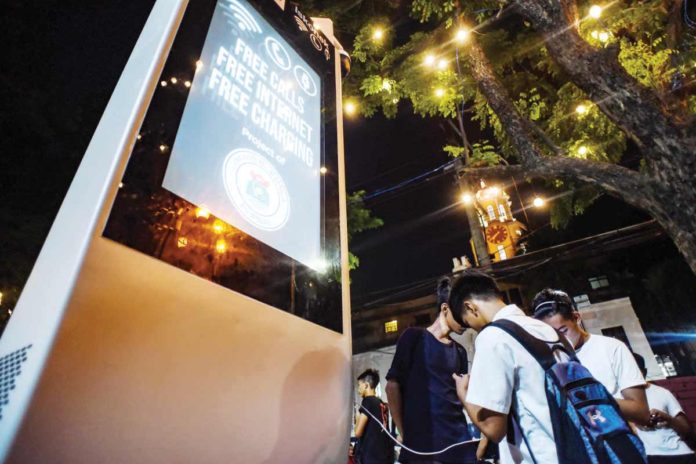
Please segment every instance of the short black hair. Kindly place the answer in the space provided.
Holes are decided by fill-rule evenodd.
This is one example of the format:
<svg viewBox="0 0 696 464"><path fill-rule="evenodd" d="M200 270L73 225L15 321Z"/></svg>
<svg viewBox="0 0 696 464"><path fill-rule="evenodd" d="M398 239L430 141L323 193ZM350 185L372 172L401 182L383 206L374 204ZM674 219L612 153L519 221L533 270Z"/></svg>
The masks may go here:
<svg viewBox="0 0 696 464"><path fill-rule="evenodd" d="M459 324L465 326L462 316L463 302L468 299L475 298L487 300L492 299L503 299L502 294L494 279L489 275L481 271L473 269L469 269L464 271L453 280L451 287L449 298L449 305L452 311L452 315Z"/></svg>
<svg viewBox="0 0 696 464"><path fill-rule="evenodd" d="M438 310L441 310L443 304L449 304L449 300L451 288L451 281L449 277L442 277L438 282L436 290L437 302Z"/></svg>
<svg viewBox="0 0 696 464"><path fill-rule="evenodd" d="M632 353L634 358L643 376L645 376L647 372L647 370L644 357L637 353L633 352Z"/></svg>
<svg viewBox="0 0 696 464"><path fill-rule="evenodd" d="M545 288L534 297L532 304L532 313L534 318L541 319L559 314L565 319L573 319L573 314L577 309L574 302L566 292L560 290L548 288Z"/></svg>
<svg viewBox="0 0 696 464"><path fill-rule="evenodd" d="M357 378L358 381L362 381L367 383L371 389L375 389L379 383L380 376L378 371L374 369L367 369L361 374Z"/></svg>

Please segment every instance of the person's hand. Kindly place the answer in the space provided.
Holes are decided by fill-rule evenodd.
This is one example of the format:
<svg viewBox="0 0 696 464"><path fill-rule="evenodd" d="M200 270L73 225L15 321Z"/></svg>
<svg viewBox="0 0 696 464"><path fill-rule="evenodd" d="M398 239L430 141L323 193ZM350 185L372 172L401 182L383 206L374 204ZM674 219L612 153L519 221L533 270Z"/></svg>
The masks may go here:
<svg viewBox="0 0 696 464"><path fill-rule="evenodd" d="M659 427L665 427L669 425L672 419L670 415L663 411L656 409L650 409L650 421L651 425Z"/></svg>
<svg viewBox="0 0 696 464"><path fill-rule="evenodd" d="M483 461L485 457L486 451L488 444L488 440L486 436L482 434L476 450L476 457L478 461Z"/></svg>
<svg viewBox="0 0 696 464"><path fill-rule="evenodd" d="M453 374L452 376L455 382L457 394L462 403L466 397L468 389L469 381L469 374Z"/></svg>

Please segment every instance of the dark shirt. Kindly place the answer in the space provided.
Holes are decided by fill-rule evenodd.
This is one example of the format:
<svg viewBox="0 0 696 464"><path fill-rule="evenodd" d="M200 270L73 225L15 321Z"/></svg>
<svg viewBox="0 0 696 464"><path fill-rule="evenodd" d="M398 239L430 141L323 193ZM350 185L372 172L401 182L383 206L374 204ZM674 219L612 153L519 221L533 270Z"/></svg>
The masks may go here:
<svg viewBox="0 0 696 464"><path fill-rule="evenodd" d="M358 441L358 455L360 464L393 464L394 460L394 443L387 434L373 418L366 414L369 419L362 435ZM380 399L374 396L364 397L362 403L362 407L368 411L375 417L381 421L388 427L388 413L386 407Z"/></svg>
<svg viewBox="0 0 696 464"><path fill-rule="evenodd" d="M456 386L451 374L456 373L465 374L468 369L468 362L465 350L453 340L449 345L439 341L428 330L417 328L409 328L399 338L394 359L386 378L398 382L402 391L404 445L418 451L428 452L440 450L455 443L471 440L463 410L463 406L456 393ZM402 449L399 462L416 462L420 460L434 460L445 463L461 463L476 462L475 454L477 443L458 446L438 455L428 456L419 456Z"/></svg>

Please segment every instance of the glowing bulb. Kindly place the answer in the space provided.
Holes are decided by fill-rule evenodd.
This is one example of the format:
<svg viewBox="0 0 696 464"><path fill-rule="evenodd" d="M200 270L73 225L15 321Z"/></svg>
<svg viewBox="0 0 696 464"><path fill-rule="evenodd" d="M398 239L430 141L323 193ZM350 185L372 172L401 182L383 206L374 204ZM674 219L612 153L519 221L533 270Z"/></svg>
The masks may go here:
<svg viewBox="0 0 696 464"><path fill-rule="evenodd" d="M188 244L188 239L185 237L179 237L177 241L177 247L180 248L186 247Z"/></svg>
<svg viewBox="0 0 696 464"><path fill-rule="evenodd" d="M535 197L533 200L533 206L539 208L544 206L545 204L545 200L540 197Z"/></svg>
<svg viewBox="0 0 696 464"><path fill-rule="evenodd" d="M578 154L582 156L584 156L588 153L588 149L587 147L583 145L578 148Z"/></svg>
<svg viewBox="0 0 696 464"><path fill-rule="evenodd" d="M344 106L344 111L347 115L351 116L355 114L357 110L357 107L355 103L351 101L348 101Z"/></svg>
<svg viewBox="0 0 696 464"><path fill-rule="evenodd" d="M469 38L470 32L468 29L464 28L460 28L457 32L455 36L456 42L457 40L460 44L466 42Z"/></svg>
<svg viewBox="0 0 696 464"><path fill-rule="evenodd" d="M599 32L597 30L593 30L590 35L594 39L598 39L599 35Z"/></svg>
<svg viewBox="0 0 696 464"><path fill-rule="evenodd" d="M382 40L384 36L384 32L382 28L378 27L374 29L372 36L373 40L378 41Z"/></svg>
<svg viewBox="0 0 696 464"><path fill-rule="evenodd" d="M163 81L160 82L160 84L162 87L166 87L167 86L167 82L163 80Z"/></svg>
<svg viewBox="0 0 696 464"><path fill-rule="evenodd" d="M222 239L220 239L216 241L216 243L215 248L218 253L223 253L227 250L227 246L225 241Z"/></svg>
<svg viewBox="0 0 696 464"><path fill-rule="evenodd" d="M442 70L446 69L448 64L447 60L443 59L440 59L438 62L438 67L441 71Z"/></svg>
<svg viewBox="0 0 696 464"><path fill-rule="evenodd" d="M187 81L184 82L185 87L190 88L191 86L191 82L187 80Z"/></svg>
<svg viewBox="0 0 696 464"><path fill-rule="evenodd" d="M216 219L213 225L213 231L218 234L222 233L224 230L224 225L221 221L217 220Z"/></svg>
<svg viewBox="0 0 696 464"><path fill-rule="evenodd" d="M328 169L324 166L322 166L319 170L319 171L321 175L325 175L328 171Z"/></svg>
<svg viewBox="0 0 696 464"><path fill-rule="evenodd" d="M210 212L206 207L202 206L195 209L195 216L198 218L208 219L211 213Z"/></svg>
<svg viewBox="0 0 696 464"><path fill-rule="evenodd" d="M388 79L384 79L382 84L382 88L387 91L391 91L392 86Z"/></svg>
<svg viewBox="0 0 696 464"><path fill-rule="evenodd" d="M444 89L440 88L437 88L435 91L435 95L436 97L440 97L444 96L445 92Z"/></svg>
<svg viewBox="0 0 696 464"><path fill-rule="evenodd" d="M609 39L609 35L607 32L603 31L599 33L598 38L600 42L607 42Z"/></svg>
<svg viewBox="0 0 696 464"><path fill-rule="evenodd" d="M170 80L172 84L176 84L178 81L179 80L175 77L172 77Z"/></svg>
<svg viewBox="0 0 696 464"><path fill-rule="evenodd" d="M159 148L161 152L165 152L167 150L167 146L165 144L161 144L159 147Z"/></svg>
<svg viewBox="0 0 696 464"><path fill-rule="evenodd" d="M602 7L598 5L592 5L589 10L589 16L596 19L600 17L602 13Z"/></svg>
<svg viewBox="0 0 696 464"><path fill-rule="evenodd" d="M142 139L142 135L140 134L137 135L137 140L141 140Z"/></svg>
<svg viewBox="0 0 696 464"><path fill-rule="evenodd" d="M473 201L473 196L469 193L463 193L460 198L461 202L466 205L468 205L472 203Z"/></svg>
<svg viewBox="0 0 696 464"><path fill-rule="evenodd" d="M436 59L434 55L430 54L429 54L425 57L424 62L424 64L427 66L431 66L435 63Z"/></svg>
<svg viewBox="0 0 696 464"><path fill-rule="evenodd" d="M582 115L586 114L589 111L586 105L582 104L579 104L576 108L575 110L577 114Z"/></svg>

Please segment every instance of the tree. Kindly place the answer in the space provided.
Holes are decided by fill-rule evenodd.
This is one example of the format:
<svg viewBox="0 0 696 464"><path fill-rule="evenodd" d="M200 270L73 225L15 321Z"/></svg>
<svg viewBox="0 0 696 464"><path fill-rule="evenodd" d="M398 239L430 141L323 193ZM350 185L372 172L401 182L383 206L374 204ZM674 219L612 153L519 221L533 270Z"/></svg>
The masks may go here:
<svg viewBox="0 0 696 464"><path fill-rule="evenodd" d="M354 235L364 231L381 227L384 223L382 219L373 215L372 211L365 206L364 199L365 191L361 190L349 195L347 199L347 216L348 236L349 244ZM360 262L358 256L349 251L349 269L353 270L357 268Z"/></svg>
<svg viewBox="0 0 696 464"><path fill-rule="evenodd" d="M694 25L682 0L617 1L603 9L570 0L519 0L512 2L437 0L412 0L409 13L419 21L406 38L383 18L369 18L353 39L353 69L343 93L360 98L359 110L368 117L378 110L393 118L407 99L413 111L424 116L446 118L453 132L444 149L465 159L463 174L477 177L510 174L543 179L565 190L580 182L592 187L558 201L553 219L558 226L566 219L559 211L580 212L601 193L605 192L651 214L670 236L692 269L696 271L696 193L691 185L696 174L695 78L696 42L692 29ZM469 141L466 118L479 124L488 140ZM378 26L384 31L379 37L373 33Z"/></svg>

